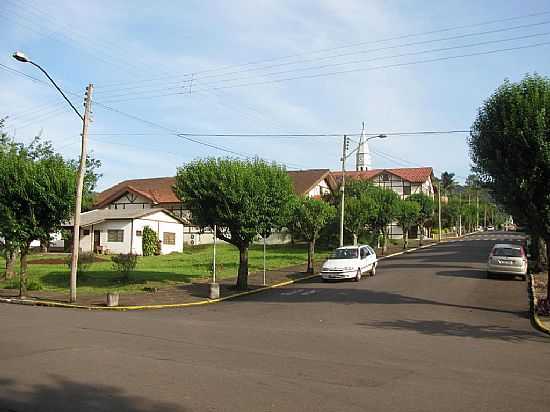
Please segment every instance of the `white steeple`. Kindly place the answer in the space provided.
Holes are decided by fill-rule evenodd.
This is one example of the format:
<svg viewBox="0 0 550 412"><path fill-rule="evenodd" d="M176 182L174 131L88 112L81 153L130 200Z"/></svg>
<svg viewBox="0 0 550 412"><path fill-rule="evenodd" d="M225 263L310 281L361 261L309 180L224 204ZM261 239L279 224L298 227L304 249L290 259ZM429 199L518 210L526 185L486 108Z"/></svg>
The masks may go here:
<svg viewBox="0 0 550 412"><path fill-rule="evenodd" d="M369 149L367 140L365 136L365 125L363 121L362 126L362 130L361 135L359 141L358 148L356 156L356 171L366 171L370 169L372 162Z"/></svg>

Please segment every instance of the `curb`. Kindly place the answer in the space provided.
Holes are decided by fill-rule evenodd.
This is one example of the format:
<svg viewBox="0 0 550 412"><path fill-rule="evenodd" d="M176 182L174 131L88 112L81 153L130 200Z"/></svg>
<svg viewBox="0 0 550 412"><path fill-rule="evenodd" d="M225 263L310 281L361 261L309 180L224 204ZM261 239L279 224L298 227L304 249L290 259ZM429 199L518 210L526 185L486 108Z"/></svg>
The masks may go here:
<svg viewBox="0 0 550 412"><path fill-rule="evenodd" d="M274 289L317 277L320 274L315 274L296 279L283 282L248 291L236 293L228 296L216 299L185 303L149 305L123 306L110 307L104 306L91 306L66 303L44 300L9 298L0 298L0 303L17 304L22 305L51 307L92 310L101 311L123 311L136 310L159 309L181 308L206 305L218 303L228 300L244 296L262 292L267 290ZM407 253L444 243L449 242L449 240L442 240L441 242L437 242L402 251L378 258L378 261L401 255ZM461 239L457 237L452 240Z"/></svg>
<svg viewBox="0 0 550 412"><path fill-rule="evenodd" d="M134 310L157 309L182 308L195 306L199 306L217 303L235 298L253 294L268 290L285 286L319 276L318 274L314 274L297 279L291 280L268 286L248 291L236 293L231 295L216 299L185 303L149 305L125 306L108 307L106 306L94 306L80 305L44 300L9 298L0 298L1 303L17 304L21 305L53 307L77 309L81 309L105 311L123 311Z"/></svg>
<svg viewBox="0 0 550 412"><path fill-rule="evenodd" d="M537 299L535 293L533 282L533 275L529 273L528 282L529 309L530 319L531 323L533 327L539 331L544 333L550 335L550 329L545 326L540 319L536 312L536 301Z"/></svg>

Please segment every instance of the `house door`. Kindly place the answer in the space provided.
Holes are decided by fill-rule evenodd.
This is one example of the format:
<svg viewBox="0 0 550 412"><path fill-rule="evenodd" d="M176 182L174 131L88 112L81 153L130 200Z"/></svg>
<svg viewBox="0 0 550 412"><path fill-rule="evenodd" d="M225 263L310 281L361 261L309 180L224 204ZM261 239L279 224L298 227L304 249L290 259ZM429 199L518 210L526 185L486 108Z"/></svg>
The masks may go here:
<svg viewBox="0 0 550 412"><path fill-rule="evenodd" d="M96 252L98 251L100 244L100 231L98 230L94 230L93 234L94 238L94 252L98 253Z"/></svg>

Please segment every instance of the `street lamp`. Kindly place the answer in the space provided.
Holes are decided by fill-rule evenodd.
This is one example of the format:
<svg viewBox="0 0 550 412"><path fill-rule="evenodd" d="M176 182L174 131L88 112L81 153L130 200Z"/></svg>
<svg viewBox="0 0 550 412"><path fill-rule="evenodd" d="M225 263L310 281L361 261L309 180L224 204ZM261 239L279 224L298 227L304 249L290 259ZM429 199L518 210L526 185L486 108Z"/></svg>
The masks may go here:
<svg viewBox="0 0 550 412"><path fill-rule="evenodd" d="M82 196L83 186L85 173L87 152L87 134L91 111L91 102L93 90L93 85L90 83L86 89L85 102L85 109L84 116L80 113L60 88L45 70L39 65L31 60L22 52L17 51L11 56L16 60L23 63L29 63L38 68L50 81L67 102L74 111L83 122L81 153L78 174L74 217L73 238L73 244L71 262L70 293L70 302L76 301L76 287L79 247L80 245L80 219Z"/></svg>
<svg viewBox="0 0 550 412"><path fill-rule="evenodd" d="M340 239L339 244L342 248L344 244L344 206L345 184L345 160L355 153L359 148L358 147L349 153L347 153L347 148L350 137L344 136L343 153L341 158L342 164L342 172L341 195L341 204L340 227ZM383 139L389 137L385 134L379 134L367 138L364 142L377 138Z"/></svg>

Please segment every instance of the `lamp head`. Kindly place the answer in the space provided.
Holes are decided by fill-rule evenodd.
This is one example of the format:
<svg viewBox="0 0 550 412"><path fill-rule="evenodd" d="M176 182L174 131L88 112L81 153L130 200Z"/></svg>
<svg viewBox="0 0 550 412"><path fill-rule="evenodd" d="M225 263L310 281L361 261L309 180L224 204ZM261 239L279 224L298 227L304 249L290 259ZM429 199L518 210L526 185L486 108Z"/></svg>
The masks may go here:
<svg viewBox="0 0 550 412"><path fill-rule="evenodd" d="M12 57L21 62L23 62L25 63L30 61L26 55L23 52L17 51L12 55Z"/></svg>
<svg viewBox="0 0 550 412"><path fill-rule="evenodd" d="M385 134L380 134L376 137L383 139L389 137Z"/></svg>

